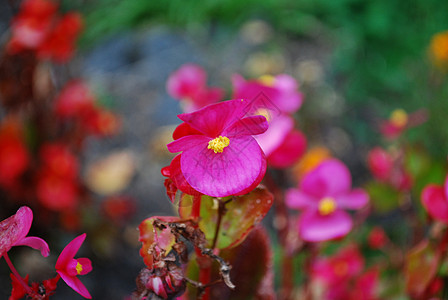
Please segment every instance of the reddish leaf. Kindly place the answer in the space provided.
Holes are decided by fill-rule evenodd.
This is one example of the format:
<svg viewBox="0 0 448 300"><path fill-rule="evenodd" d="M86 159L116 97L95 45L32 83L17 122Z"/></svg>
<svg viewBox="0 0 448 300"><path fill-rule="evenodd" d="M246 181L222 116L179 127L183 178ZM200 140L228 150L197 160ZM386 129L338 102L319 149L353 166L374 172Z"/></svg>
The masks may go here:
<svg viewBox="0 0 448 300"><path fill-rule="evenodd" d="M430 244L428 240L424 240L412 249L410 251L407 255L405 265L406 291L411 295L418 298L425 290L431 282L436 274L439 265L440 257L440 253Z"/></svg>
<svg viewBox="0 0 448 300"><path fill-rule="evenodd" d="M142 243L142 247L140 250L140 254L143 258L145 264L149 267L147 268L152 268L153 262L153 256L150 252L151 246L153 243L157 241L159 247L166 250L166 255L171 249L171 248L175 242L175 237L171 234L171 230L168 228L162 230L154 229L153 222L156 218L166 222L174 222L180 219L177 217L154 216L146 219L140 223L139 227L140 235L139 239Z"/></svg>
<svg viewBox="0 0 448 300"><path fill-rule="evenodd" d="M235 196L234 200L226 204L227 211L222 219L218 238L216 248L222 249L234 247L241 243L250 232L254 226L260 223L269 210L273 203L273 195L264 187L261 185L248 194L240 196ZM225 202L231 199L231 197L219 199L204 195L201 198L201 206L199 227L205 234L210 246L214 237L218 220L218 213L219 201ZM183 194L180 201L179 213L181 218L186 219L191 216L192 203L195 201L192 195Z"/></svg>
<svg viewBox="0 0 448 300"><path fill-rule="evenodd" d="M212 299L230 299L234 300L241 299L261 299L266 300L275 298L273 287L272 252L270 248L270 243L269 238L264 228L256 226L247 237L244 242L237 247L222 251L220 255L232 265L231 276L231 280L237 287L232 291L223 284L219 284L212 287L210 293Z"/></svg>

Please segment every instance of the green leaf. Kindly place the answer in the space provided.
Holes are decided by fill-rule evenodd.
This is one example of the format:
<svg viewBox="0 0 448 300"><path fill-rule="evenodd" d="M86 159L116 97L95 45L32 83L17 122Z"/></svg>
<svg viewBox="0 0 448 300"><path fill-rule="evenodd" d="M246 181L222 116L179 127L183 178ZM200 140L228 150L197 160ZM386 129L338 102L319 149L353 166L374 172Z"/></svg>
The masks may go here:
<svg viewBox="0 0 448 300"><path fill-rule="evenodd" d="M240 196L235 196L235 198L225 205L226 212L222 218L216 248L222 249L234 247L241 243L256 224L260 223L271 207L273 203L273 196L264 186L259 186L248 194ZM201 205L199 227L204 233L208 241L208 247L212 244L218 222L218 213L219 201L225 202L233 198L229 197L219 199L204 195L201 198ZM186 219L191 217L191 212L193 201L193 195L182 194L179 206L179 214L181 218Z"/></svg>
<svg viewBox="0 0 448 300"><path fill-rule="evenodd" d="M391 186L380 182L373 181L366 185L366 189L371 198L371 202L376 211L380 213L385 213L393 210L397 208L399 204L400 193L395 189Z"/></svg>

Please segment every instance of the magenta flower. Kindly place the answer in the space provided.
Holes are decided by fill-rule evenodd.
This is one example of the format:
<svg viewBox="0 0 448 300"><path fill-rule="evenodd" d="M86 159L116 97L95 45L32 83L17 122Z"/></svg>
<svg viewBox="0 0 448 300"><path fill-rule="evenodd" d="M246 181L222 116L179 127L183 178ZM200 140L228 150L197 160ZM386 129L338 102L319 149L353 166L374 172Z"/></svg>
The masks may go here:
<svg viewBox="0 0 448 300"><path fill-rule="evenodd" d="M182 101L184 111L191 112L213 103L219 102L224 97L224 91L219 88L208 88L206 85L207 75L204 69L197 65L193 64L185 64L170 75L167 81L166 88L169 95L174 98Z"/></svg>
<svg viewBox="0 0 448 300"><path fill-rule="evenodd" d="M361 188L351 190L351 176L346 166L342 162L332 159L323 162L317 167L305 175L300 184L298 189L290 189L286 195L286 203L291 208L302 210L298 223L299 234L303 240L311 242L318 242L343 237L352 229L353 224L350 216L344 209L360 209L368 203L369 199L368 194Z"/></svg>
<svg viewBox="0 0 448 300"><path fill-rule="evenodd" d="M28 246L35 249L40 250L41 254L45 257L49 255L49 248L47 243L42 239L37 237L27 236L31 226L33 218L32 210L26 206L21 206L16 213L16 214L4 220L0 224L0 257L6 253L14 246Z"/></svg>
<svg viewBox="0 0 448 300"><path fill-rule="evenodd" d="M264 106L269 109L284 113L294 113L299 109L303 101L303 96L298 90L298 84L294 78L286 74L281 74L274 77L272 76L263 76L258 80L250 80L246 81L242 76L235 74L232 78L232 82L234 89L233 97L237 99L247 99L253 101L263 101L262 105L254 105L259 107Z"/></svg>
<svg viewBox="0 0 448 300"><path fill-rule="evenodd" d="M84 285L77 277L79 275L84 275L88 273L92 270L91 260L87 258L81 258L75 259L74 257L77 252L86 238L86 234L84 233L74 239L64 248L59 257L56 263L56 271L67 284L69 286L81 295L86 298L91 299L91 296L87 289Z"/></svg>
<svg viewBox="0 0 448 300"><path fill-rule="evenodd" d="M421 201L425 209L431 217L448 225L448 175L445 180L444 186L432 184L427 185L423 190L421 196Z"/></svg>
<svg viewBox="0 0 448 300"><path fill-rule="evenodd" d="M182 174L189 185L198 192L215 197L221 197L244 194L250 191L260 183L266 171L266 160L263 152L257 142L252 136L265 132L268 126L266 119L262 116L256 116L244 117L247 111L247 103L243 100L230 100L205 107L198 111L177 116L198 132L195 134L188 134L184 136L177 136L178 139L167 145L170 152L181 152L180 163Z"/></svg>

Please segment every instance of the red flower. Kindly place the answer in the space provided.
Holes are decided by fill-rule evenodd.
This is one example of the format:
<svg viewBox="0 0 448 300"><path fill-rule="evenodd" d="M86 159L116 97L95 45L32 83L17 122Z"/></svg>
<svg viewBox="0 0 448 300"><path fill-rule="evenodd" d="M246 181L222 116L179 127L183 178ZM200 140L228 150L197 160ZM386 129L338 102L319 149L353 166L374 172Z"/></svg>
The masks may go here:
<svg viewBox="0 0 448 300"><path fill-rule="evenodd" d="M6 128L0 131L0 185L7 187L11 186L18 177L25 171L28 166L29 162L29 156L20 133L14 130L11 131Z"/></svg>

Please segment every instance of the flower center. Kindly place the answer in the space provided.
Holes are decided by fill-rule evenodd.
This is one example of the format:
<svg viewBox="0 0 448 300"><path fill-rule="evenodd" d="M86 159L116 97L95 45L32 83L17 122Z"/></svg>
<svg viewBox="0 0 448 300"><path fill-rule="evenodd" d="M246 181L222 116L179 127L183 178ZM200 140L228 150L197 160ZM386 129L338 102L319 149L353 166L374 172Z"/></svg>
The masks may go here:
<svg viewBox="0 0 448 300"><path fill-rule="evenodd" d="M336 210L337 206L336 202L335 201L332 197L326 197L322 199L321 199L318 206L319 213L324 216L328 215L332 213Z"/></svg>
<svg viewBox="0 0 448 300"><path fill-rule="evenodd" d="M220 136L208 142L208 149L212 149L214 152L215 153L222 153L224 148L228 146L230 141L229 138L221 136Z"/></svg>
<svg viewBox="0 0 448 300"><path fill-rule="evenodd" d="M275 81L275 77L271 75L263 75L259 77L258 80L260 83L266 86L271 87L274 85Z"/></svg>
<svg viewBox="0 0 448 300"><path fill-rule="evenodd" d="M83 270L83 267L78 261L77 264L75 268L77 272L77 275L80 275Z"/></svg>
<svg viewBox="0 0 448 300"><path fill-rule="evenodd" d="M397 109L393 111L390 118L391 123L397 127L402 128L400 127L404 127L407 124L408 120L408 116L406 112L402 109Z"/></svg>
<svg viewBox="0 0 448 300"><path fill-rule="evenodd" d="M265 117L268 122L272 119L271 118L270 111L268 109L264 108L260 108L256 110L255 115L260 115Z"/></svg>
<svg viewBox="0 0 448 300"><path fill-rule="evenodd" d="M347 262L342 261L338 261L333 267L334 273L338 276L345 276L348 272L348 266Z"/></svg>

